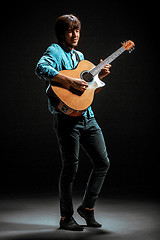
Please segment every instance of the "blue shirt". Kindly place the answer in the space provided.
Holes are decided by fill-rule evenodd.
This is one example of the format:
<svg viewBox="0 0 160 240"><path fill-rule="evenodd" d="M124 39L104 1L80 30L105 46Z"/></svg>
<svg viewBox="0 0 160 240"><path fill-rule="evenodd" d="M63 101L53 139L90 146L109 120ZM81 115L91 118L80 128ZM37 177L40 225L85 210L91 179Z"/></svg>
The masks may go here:
<svg viewBox="0 0 160 240"><path fill-rule="evenodd" d="M39 78L44 79L48 82L50 82L52 78L53 78L62 70L69 70L74 69L78 65L79 61L84 60L84 55L80 52L74 49L70 50L64 45L55 44L51 44L48 48L44 54L40 59L36 67L36 71L35 71ZM54 114L59 112L56 109L56 103L57 105L56 99L51 102L51 101L52 100L48 99L48 107L51 113ZM90 107L83 113L84 117L85 115L89 115L89 117L95 117L90 105Z"/></svg>

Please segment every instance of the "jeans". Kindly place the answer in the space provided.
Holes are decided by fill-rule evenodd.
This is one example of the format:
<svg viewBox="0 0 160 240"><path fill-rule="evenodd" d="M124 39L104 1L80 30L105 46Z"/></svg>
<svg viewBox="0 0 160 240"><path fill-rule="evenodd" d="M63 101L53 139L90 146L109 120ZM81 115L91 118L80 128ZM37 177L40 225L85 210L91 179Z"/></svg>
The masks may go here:
<svg viewBox="0 0 160 240"><path fill-rule="evenodd" d="M62 170L60 175L59 184L60 210L62 217L70 217L74 214L72 199L72 189L73 183L76 173L78 169L80 145L85 149L91 160L93 166L85 191L82 203L82 206L86 208L93 208L100 192L103 183L109 166L109 161L106 148L104 138L101 129L96 121L94 117L80 116L82 117L70 117L66 115L62 114L58 114L54 119L54 128L56 132L58 139L59 146L62 160Z"/></svg>

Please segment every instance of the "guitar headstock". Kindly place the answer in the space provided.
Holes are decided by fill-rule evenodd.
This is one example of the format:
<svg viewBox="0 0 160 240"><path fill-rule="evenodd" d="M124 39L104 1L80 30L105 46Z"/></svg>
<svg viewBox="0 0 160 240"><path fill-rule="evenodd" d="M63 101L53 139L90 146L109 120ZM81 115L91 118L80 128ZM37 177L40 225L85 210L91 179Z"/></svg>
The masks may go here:
<svg viewBox="0 0 160 240"><path fill-rule="evenodd" d="M134 42L130 40L123 42L122 44L125 49L125 50L129 51L130 54L132 50L133 51L135 46Z"/></svg>

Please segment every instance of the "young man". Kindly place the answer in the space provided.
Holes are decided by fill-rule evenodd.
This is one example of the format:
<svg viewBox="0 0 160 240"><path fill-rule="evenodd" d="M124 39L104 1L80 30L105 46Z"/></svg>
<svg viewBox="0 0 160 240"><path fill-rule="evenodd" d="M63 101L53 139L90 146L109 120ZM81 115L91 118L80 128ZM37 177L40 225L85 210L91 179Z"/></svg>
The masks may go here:
<svg viewBox="0 0 160 240"><path fill-rule="evenodd" d="M84 112L82 116L76 117L67 116L58 110L57 106L59 102L57 98L49 96L49 109L54 116L54 129L57 135L62 161L62 169L59 182L60 210L61 213L60 228L68 230L73 230L82 231L83 227L78 224L73 218L72 187L73 183L78 167L79 150L81 145L89 155L92 162L93 166L86 188L82 203L77 210L80 216L86 220L87 226L92 227L99 227L103 226L95 220L94 213L94 206L99 194L109 166L109 160L107 154L104 138L101 130L95 119L91 106ZM87 89L88 84L85 80L69 77L58 72L65 69L68 70L75 69L79 62L85 58L82 53L74 49L78 44L80 36L81 24L79 20L76 16L69 14L71 15L64 15L57 18L55 28L56 35L58 39L58 44L51 44L39 61L36 68L36 74L41 78L46 80L48 84L47 91L49 94L50 84L52 82L57 81L67 86L71 86L74 88L83 92ZM109 68L112 66L108 64L100 71L99 78L101 79L110 73Z"/></svg>

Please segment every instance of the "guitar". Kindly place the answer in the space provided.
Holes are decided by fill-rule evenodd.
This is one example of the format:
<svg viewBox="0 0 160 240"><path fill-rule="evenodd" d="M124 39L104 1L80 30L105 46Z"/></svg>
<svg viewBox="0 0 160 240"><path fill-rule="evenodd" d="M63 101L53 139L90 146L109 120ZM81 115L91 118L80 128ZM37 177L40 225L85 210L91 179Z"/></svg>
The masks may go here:
<svg viewBox="0 0 160 240"><path fill-rule="evenodd" d="M92 63L90 61L84 60L80 61L78 65L75 69L71 70L63 70L59 72L63 74L63 75L70 76L70 77L83 79L88 82L88 86L86 90L82 92L73 88L74 87L67 88L63 85L58 82L54 81L51 81L51 86L50 84L46 91L51 88L51 90L53 95L57 97L58 97L59 100L58 109L65 114L76 117L81 116L84 111L92 104L94 98L94 94L102 89L105 85L105 83L101 81L98 77L98 75L103 67L107 64L109 64L124 52L127 50L127 51L131 52L134 48L135 45L133 41L129 40L130 41L123 42L121 47L103 61L96 66ZM50 92L49 95L51 95Z"/></svg>

